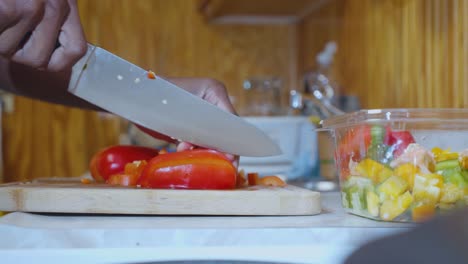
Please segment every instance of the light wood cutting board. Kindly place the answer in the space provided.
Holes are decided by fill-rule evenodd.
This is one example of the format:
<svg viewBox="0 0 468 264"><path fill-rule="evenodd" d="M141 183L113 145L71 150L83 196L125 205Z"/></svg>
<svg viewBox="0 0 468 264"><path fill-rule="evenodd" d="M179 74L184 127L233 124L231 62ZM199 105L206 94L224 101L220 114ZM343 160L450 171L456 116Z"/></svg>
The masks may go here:
<svg viewBox="0 0 468 264"><path fill-rule="evenodd" d="M248 188L222 191L218 190L179 190L130 188L118 187L101 184L82 184L78 182L48 181L40 182L32 183L13 183L0 185L0 211L46 212L51 213L133 214L156 215L312 215L321 213L320 193L293 186L288 186L280 188L252 186Z"/></svg>

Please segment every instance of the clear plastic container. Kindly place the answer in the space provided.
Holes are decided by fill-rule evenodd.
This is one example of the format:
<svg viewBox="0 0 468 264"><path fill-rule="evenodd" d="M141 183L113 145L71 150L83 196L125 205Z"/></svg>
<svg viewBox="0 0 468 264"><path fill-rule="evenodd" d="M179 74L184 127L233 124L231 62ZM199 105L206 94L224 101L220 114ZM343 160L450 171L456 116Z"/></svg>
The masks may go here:
<svg viewBox="0 0 468 264"><path fill-rule="evenodd" d="M414 222L424 221L458 208L462 208L468 206L468 109L377 109L373 110L364 110L331 118L323 121L323 128L332 132L335 140L335 161L339 175L343 206L348 213L383 221Z"/></svg>

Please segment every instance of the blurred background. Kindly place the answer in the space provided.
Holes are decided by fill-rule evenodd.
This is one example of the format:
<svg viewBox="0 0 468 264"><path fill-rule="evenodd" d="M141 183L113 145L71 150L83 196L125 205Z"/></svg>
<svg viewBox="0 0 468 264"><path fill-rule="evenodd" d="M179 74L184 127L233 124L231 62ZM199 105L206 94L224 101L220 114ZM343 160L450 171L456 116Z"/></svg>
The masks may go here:
<svg viewBox="0 0 468 264"><path fill-rule="evenodd" d="M261 170L254 166L272 161L265 173L275 173L287 170L291 177L318 176L316 133L312 132L318 120L337 114L336 110L347 112L365 108L440 107L467 107L468 100L468 0L288 0L98 0L79 0L80 15L88 41L104 48L140 66L165 76L194 76L215 78L225 83L238 112L249 121L265 129L287 150L286 156L273 161L245 159L240 161L246 168ZM32 179L42 177L77 177L87 172L89 160L95 152L104 147L121 143L139 143L138 135L127 122L115 116L48 104L2 93L0 181L6 182ZM276 171L270 168L278 166Z"/></svg>

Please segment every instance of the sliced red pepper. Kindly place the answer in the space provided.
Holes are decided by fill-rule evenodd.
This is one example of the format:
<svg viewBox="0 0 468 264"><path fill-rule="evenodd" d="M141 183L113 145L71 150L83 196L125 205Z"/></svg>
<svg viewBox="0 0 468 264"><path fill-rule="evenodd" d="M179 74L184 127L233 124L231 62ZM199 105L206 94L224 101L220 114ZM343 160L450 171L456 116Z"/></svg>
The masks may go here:
<svg viewBox="0 0 468 264"><path fill-rule="evenodd" d="M126 163L125 168L123 173L115 174L110 176L106 183L115 185L126 186L136 186L138 180L147 164L148 163L144 160L140 161L135 161L131 163Z"/></svg>
<svg viewBox="0 0 468 264"><path fill-rule="evenodd" d="M265 176L261 178L260 179L260 185L278 187L285 187L286 185L286 183L281 179L277 176Z"/></svg>
<svg viewBox="0 0 468 264"><path fill-rule="evenodd" d="M248 173L247 175L248 179L248 183L250 186L254 186L259 184L259 174L254 172L255 173Z"/></svg>
<svg viewBox="0 0 468 264"><path fill-rule="evenodd" d="M400 156L405 150L408 146L409 144L414 143L416 142L414 138L410 132L408 131L388 131L389 136L385 138L385 142L384 143L390 146L393 150L393 158L396 158Z"/></svg>
<svg viewBox="0 0 468 264"><path fill-rule="evenodd" d="M371 131L371 126L367 125L362 125L348 129L344 135L341 139L338 144L337 150L335 154L335 160L337 161L337 165L339 165L340 176L344 179L348 176L349 172L348 166L350 159L357 162L361 160L365 156L369 146L372 140Z"/></svg>
<svg viewBox="0 0 468 264"><path fill-rule="evenodd" d="M144 188L161 188L184 189L234 189L236 186L236 179L237 171L229 159L221 153L211 150L199 149L169 153L158 156L150 160L138 181L139 185Z"/></svg>
<svg viewBox="0 0 468 264"><path fill-rule="evenodd" d="M365 156L372 139L371 134L371 127L368 125L361 125L347 130L345 135L341 139L338 145L337 151L340 159L347 163L351 157L354 161L358 161Z"/></svg>
<svg viewBox="0 0 468 264"><path fill-rule="evenodd" d="M120 174L115 174L110 176L106 182L106 183L111 185L128 186L136 186L138 178L136 174L132 174L118 173Z"/></svg>

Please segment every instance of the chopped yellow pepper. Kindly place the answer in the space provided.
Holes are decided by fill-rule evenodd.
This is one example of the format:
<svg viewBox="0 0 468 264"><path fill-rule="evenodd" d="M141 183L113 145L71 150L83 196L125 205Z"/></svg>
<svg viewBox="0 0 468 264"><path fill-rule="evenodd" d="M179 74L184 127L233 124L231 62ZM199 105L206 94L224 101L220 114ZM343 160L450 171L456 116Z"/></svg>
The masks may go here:
<svg viewBox="0 0 468 264"><path fill-rule="evenodd" d="M458 159L459 154L455 152L451 152L450 149L442 150L441 148L437 147L436 147L432 149L432 152L434 156L434 158L436 162L440 162L446 160Z"/></svg>
<svg viewBox="0 0 468 264"><path fill-rule="evenodd" d="M375 217L377 217L379 214L379 203L380 205L379 197L377 194L372 191L368 191L366 195L367 205L367 207L369 214Z"/></svg>
<svg viewBox="0 0 468 264"><path fill-rule="evenodd" d="M468 156L460 156L459 161L461 168L467 170L468 168Z"/></svg>
<svg viewBox="0 0 468 264"><path fill-rule="evenodd" d="M404 179L398 176L391 176L379 186L378 185L377 191L382 195L387 198L395 199L396 198L407 190L409 185L408 184Z"/></svg>
<svg viewBox="0 0 468 264"><path fill-rule="evenodd" d="M394 175L398 176L405 180L408 184L411 191L413 188L414 182L414 178L416 174L420 173L420 169L418 167L411 163L407 163L399 166L395 168L394 173Z"/></svg>
<svg viewBox="0 0 468 264"><path fill-rule="evenodd" d="M380 217L384 220L392 220L407 210L413 201L413 197L408 191L406 192L395 199L388 199L383 202L381 207L380 210Z"/></svg>
<svg viewBox="0 0 468 264"><path fill-rule="evenodd" d="M434 217L435 213L435 205L433 204L422 204L422 205L415 207L412 211L412 215L413 221L418 222L423 222L428 220Z"/></svg>
<svg viewBox="0 0 468 264"><path fill-rule="evenodd" d="M372 179L372 181L376 183L380 183L384 181L388 178L393 174L392 170L386 167L382 164L378 162L371 159L364 159L363 161L359 162L355 169L359 174L361 176L368 177L366 178Z"/></svg>
<svg viewBox="0 0 468 264"><path fill-rule="evenodd" d="M438 203L441 195L441 190L443 186L443 177L438 174L416 174L414 181L413 194L415 200L424 204L434 204Z"/></svg>

